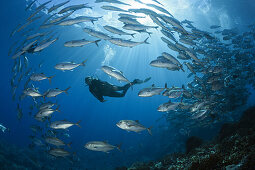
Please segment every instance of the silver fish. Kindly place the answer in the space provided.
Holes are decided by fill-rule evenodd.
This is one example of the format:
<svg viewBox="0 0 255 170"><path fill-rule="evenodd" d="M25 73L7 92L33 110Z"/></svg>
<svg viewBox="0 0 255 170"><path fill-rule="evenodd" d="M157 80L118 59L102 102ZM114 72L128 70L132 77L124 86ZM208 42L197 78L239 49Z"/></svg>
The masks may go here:
<svg viewBox="0 0 255 170"><path fill-rule="evenodd" d="M51 82L52 78L56 76L52 76L48 77L46 76L42 73L35 73L30 76L30 80L35 81L39 81L43 80L48 79L51 84Z"/></svg>
<svg viewBox="0 0 255 170"><path fill-rule="evenodd" d="M71 142L66 144L67 143L65 143L61 140L55 137L45 137L44 139L46 143L48 143L59 147L60 146L65 146L72 147L70 146Z"/></svg>
<svg viewBox="0 0 255 170"><path fill-rule="evenodd" d="M162 112L175 111L179 105L179 103L178 103L166 102L168 103L161 104L158 108L157 110L160 112Z"/></svg>
<svg viewBox="0 0 255 170"><path fill-rule="evenodd" d="M167 89L167 85L166 83L164 88L160 87L155 87L153 84L151 87L147 88L145 88L139 91L138 96L141 97L151 97L155 95L160 95L160 94L163 90Z"/></svg>
<svg viewBox="0 0 255 170"><path fill-rule="evenodd" d="M131 34L132 33L127 33L123 31L118 29L111 26L105 25L107 26L103 26L104 28L105 29L110 32L114 34L123 35L130 35L134 38L135 33Z"/></svg>
<svg viewBox="0 0 255 170"><path fill-rule="evenodd" d="M111 37L106 34L99 31L96 31L89 28L85 28L82 30L92 36L102 39L107 40L111 39Z"/></svg>
<svg viewBox="0 0 255 170"><path fill-rule="evenodd" d="M58 70L66 71L67 70L74 71L72 70L80 66L85 66L85 62L88 60L84 60L83 62L78 64L71 62L60 63L56 65L55 66L54 68Z"/></svg>
<svg viewBox="0 0 255 170"><path fill-rule="evenodd" d="M98 151L107 153L112 150L116 148L120 150L120 146L116 146L108 144L107 142L97 141L93 141L89 142L85 144L85 148L86 148L93 151Z"/></svg>
<svg viewBox="0 0 255 170"><path fill-rule="evenodd" d="M86 8L92 9L92 7L87 6L88 3L85 4L73 5L63 8L62 10L58 12L58 14L62 14L69 11L73 10L74 11L81 9Z"/></svg>
<svg viewBox="0 0 255 170"><path fill-rule="evenodd" d="M109 40L110 42L116 45L125 47L129 47L131 48L138 45L143 44L149 44L147 41L149 37L144 40L145 41L140 42L136 42L128 40L126 40L118 38L113 38Z"/></svg>
<svg viewBox="0 0 255 170"><path fill-rule="evenodd" d="M34 52L39 52L46 48L52 44L59 39L57 38L56 38L52 40L38 46L34 49Z"/></svg>
<svg viewBox="0 0 255 170"><path fill-rule="evenodd" d="M51 12L56 10L61 7L70 2L70 0L67 0L67 1L60 3L56 5L54 5L49 9L48 10L48 14L51 13Z"/></svg>
<svg viewBox="0 0 255 170"><path fill-rule="evenodd" d="M50 126L51 128L56 129L66 129L74 125L77 125L78 127L82 127L78 124L82 121L78 121L77 123L74 123L64 120L60 121L56 121L51 123Z"/></svg>
<svg viewBox="0 0 255 170"><path fill-rule="evenodd" d="M63 90L57 88L55 89L50 89L45 92L43 96L44 98L47 97L56 97L56 96L61 94L64 93L68 94L68 90L72 87L68 87L67 89Z"/></svg>
<svg viewBox="0 0 255 170"><path fill-rule="evenodd" d="M151 131L151 127L149 128L144 127L142 124L141 125L137 119L136 121L130 120L123 120L119 121L116 125L118 125L116 126L124 130L129 131L133 131L138 133L144 130L147 130L148 131L150 135L152 135Z"/></svg>
<svg viewBox="0 0 255 170"><path fill-rule="evenodd" d="M100 7L103 8L101 9L112 11L116 11L125 12L129 12L127 11L122 9L114 6L105 5Z"/></svg>
<svg viewBox="0 0 255 170"><path fill-rule="evenodd" d="M66 42L64 44L65 47L81 47L88 44L95 43L98 47L98 42L102 41L100 40L91 41L84 39L80 39L82 40L74 40Z"/></svg>
<svg viewBox="0 0 255 170"><path fill-rule="evenodd" d="M130 81L122 74L124 73L110 66L102 66L101 68L104 72L110 76L115 78L119 81L122 81L130 83Z"/></svg>

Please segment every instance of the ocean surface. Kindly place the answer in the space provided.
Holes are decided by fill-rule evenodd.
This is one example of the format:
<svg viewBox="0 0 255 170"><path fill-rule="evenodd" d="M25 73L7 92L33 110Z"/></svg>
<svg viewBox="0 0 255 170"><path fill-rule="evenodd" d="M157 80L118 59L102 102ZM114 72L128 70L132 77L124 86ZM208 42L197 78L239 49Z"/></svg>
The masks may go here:
<svg viewBox="0 0 255 170"><path fill-rule="evenodd" d="M193 119L189 117L194 114L189 111L175 112L160 112L156 110L161 104L169 101L176 102L182 102L183 98L170 99L166 96L160 95L149 97L139 97L138 92L153 85L157 87L164 87L166 82L168 88L185 86L194 80L194 75L188 76L191 72L182 62L184 71L173 71L163 68L153 67L149 64L165 51L177 57L177 53L170 49L161 39L163 35L160 28L147 30L153 34L135 32L135 37L115 35L104 30L103 26L107 25L117 28L122 29L123 24L117 19L120 12L103 10L100 6L107 5L117 6L125 10L133 8L143 8L147 6L132 0L121 0L131 6L105 2L97 3L92 0L72 0L64 6L86 3L93 8L78 9L70 17L85 16L102 17L93 23L86 22L69 26L56 26L45 29L38 29L44 20L63 7L49 14L46 11L54 4L65 2L61 0L53 0L42 10L33 17L40 16L39 20L33 22L27 27L11 36L18 24L25 24L28 18L36 9L40 5L48 0L37 0L30 9L24 10L33 1L27 0L3 1L0 8L1 24L0 30L1 38L0 46L1 50L0 117L0 124L9 129L4 132L0 131L0 141L3 148L11 148L4 150L15 155L8 158L10 162L20 159L32 159L36 156L37 168L74 169L112 169L123 166L130 167L134 162L155 160L174 152L185 152L185 141L191 136L197 136L205 140L211 140L218 132L223 123L237 121L240 117L243 110L255 104L254 79L254 37L251 43L253 47L247 52L253 55L253 60L247 59L249 68L237 66L238 61L221 63L220 67L228 66L230 71L223 74L246 72L253 72L249 78L241 75L237 85L248 91L236 92L234 87L233 93L240 93L240 100L244 102L233 109L225 110L213 110L219 114L219 119L212 119L209 114L205 117L208 121ZM235 28L240 36L244 36L242 32L249 32L255 34L254 26L248 27L255 23L255 4L253 0L230 0L226 1L214 0L159 0L172 15L180 21L188 20L193 22L194 27L208 33L224 44L231 44L231 39L227 41L223 40L221 34L214 34L216 30L209 27L216 24L221 27L217 30L231 29ZM120 98L105 97L106 102L100 102L90 92L85 82L85 77L91 76L118 86L124 86L127 82L119 81L103 72L101 67L105 65L111 66L121 71L128 80L152 78L147 82L133 85L127 92L125 96ZM26 81L33 73L42 73L48 76L54 76L51 81L45 80L29 83L28 87L35 87L42 93L51 88L65 89L71 87L67 92L45 100L57 103L60 112L54 112L51 117L43 122L35 120L34 116L38 111L38 106L45 101L43 97L35 98L28 96L21 99ZM64 42L81 39L92 40L101 39L90 36L82 30L84 27L103 32L115 37L138 42L142 42L148 37L149 44L141 44L132 48L115 45L108 41L102 39L96 46L94 42L81 47L65 47ZM36 32L52 31L46 36L59 39L48 47L37 53L25 53L14 60L12 57L16 48L21 44L24 38ZM80 122L80 127L75 125L65 130L57 130L57 137L67 143L71 142L71 147L61 147L71 154L65 157L56 157L49 154L50 150L57 147L46 143L44 138L49 135L50 123L60 120L67 120L71 122ZM121 120L137 120L146 128L151 127L152 135L146 130L139 132L125 131L115 125ZM121 152L116 148L106 153L89 150L84 145L91 141L103 141L115 146L121 145ZM87 59L84 67L80 66L70 71L61 71L54 68L56 64L63 62L71 62L80 63ZM19 63L19 58L22 58L22 71L18 72L14 82L15 86L10 85L16 70L12 70L15 60ZM137 20L144 25L151 26L157 26L147 15L137 14L145 17ZM33 132L30 125L38 125L41 129ZM14 47L10 55L7 54L15 41L19 41ZM145 3L160 5L153 1L140 0ZM223 50L220 54L227 53L238 49L230 48L228 52ZM206 53L198 59L206 58L209 53L205 48ZM41 140L42 145L38 146L34 138ZM21 168L35 169L28 164ZM28 57L28 66L25 65L24 56ZM22 118L17 119L20 109L22 113ZM203 59L204 69L209 65ZM21 34L31 28L34 29L23 35ZM224 99L217 99L213 102L220 102ZM202 78L201 70L197 76ZM174 36L178 37L179 33L174 32ZM187 102L193 104L199 100ZM229 87L224 86L223 92ZM215 60L213 66L220 60ZM18 83L18 77L23 76ZM18 147L20 151L14 154ZM29 74L25 73L31 68ZM204 44L200 40L198 44ZM213 95L209 91L207 95ZM37 40L42 41L44 37ZM12 89L17 85L16 90ZM247 98L243 97L244 92ZM229 100L229 96L224 96ZM232 107L228 102L228 107ZM127 32L133 31L123 30ZM206 88L210 85L206 84Z"/></svg>

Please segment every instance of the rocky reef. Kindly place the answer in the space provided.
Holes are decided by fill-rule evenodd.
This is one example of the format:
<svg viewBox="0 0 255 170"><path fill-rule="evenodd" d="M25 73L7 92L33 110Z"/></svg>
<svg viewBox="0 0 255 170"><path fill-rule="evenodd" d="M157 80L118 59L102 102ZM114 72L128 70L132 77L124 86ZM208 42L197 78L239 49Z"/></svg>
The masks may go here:
<svg viewBox="0 0 255 170"><path fill-rule="evenodd" d="M167 170L165 169L173 170L178 169L201 170L219 169L234 170L250 170L255 169L255 107L252 107L244 112L239 122L233 123L227 123L223 125L218 135L212 141L204 143L199 138L195 137L191 137L187 140L186 145L186 153L176 153L168 155L159 160L144 163L142 162L134 163L130 168L122 167L116 169L141 170L148 170L152 169L159 170Z"/></svg>

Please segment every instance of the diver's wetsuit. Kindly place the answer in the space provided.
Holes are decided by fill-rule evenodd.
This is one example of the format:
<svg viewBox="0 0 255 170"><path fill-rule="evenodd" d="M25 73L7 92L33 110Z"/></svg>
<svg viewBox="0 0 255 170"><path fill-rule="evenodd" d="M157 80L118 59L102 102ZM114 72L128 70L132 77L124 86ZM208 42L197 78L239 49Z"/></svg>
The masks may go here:
<svg viewBox="0 0 255 170"><path fill-rule="evenodd" d="M100 102L104 102L105 101L103 97L103 96L114 97L124 97L127 91L132 85L136 84L140 84L146 82L150 80L150 78L148 78L144 81L137 79L134 80L134 81L123 86L116 86L109 83L95 78L87 77L85 80L86 84L89 86L89 90Z"/></svg>

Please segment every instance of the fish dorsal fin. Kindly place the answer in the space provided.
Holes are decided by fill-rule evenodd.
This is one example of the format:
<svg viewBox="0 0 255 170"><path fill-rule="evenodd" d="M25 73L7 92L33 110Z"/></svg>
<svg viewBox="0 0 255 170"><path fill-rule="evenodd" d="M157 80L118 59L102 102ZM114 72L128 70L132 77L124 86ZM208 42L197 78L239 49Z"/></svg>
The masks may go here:
<svg viewBox="0 0 255 170"><path fill-rule="evenodd" d="M152 84L152 87L155 87L155 84Z"/></svg>
<svg viewBox="0 0 255 170"><path fill-rule="evenodd" d="M139 123L139 120L135 120L136 123Z"/></svg>
<svg viewBox="0 0 255 170"><path fill-rule="evenodd" d="M103 142L103 143L108 144L108 141L106 140L104 141Z"/></svg>

